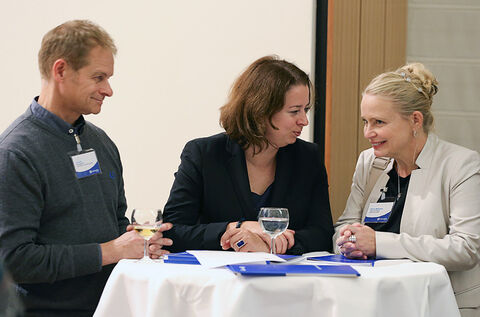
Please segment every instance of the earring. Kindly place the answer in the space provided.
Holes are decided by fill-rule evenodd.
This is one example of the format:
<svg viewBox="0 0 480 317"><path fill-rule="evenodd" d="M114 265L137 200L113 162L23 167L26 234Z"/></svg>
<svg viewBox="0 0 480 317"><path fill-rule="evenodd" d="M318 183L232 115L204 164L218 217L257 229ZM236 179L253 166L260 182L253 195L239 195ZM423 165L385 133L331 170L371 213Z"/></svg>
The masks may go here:
<svg viewBox="0 0 480 317"><path fill-rule="evenodd" d="M417 135L417 131L415 130L413 130L413 135L415 139Z"/></svg>

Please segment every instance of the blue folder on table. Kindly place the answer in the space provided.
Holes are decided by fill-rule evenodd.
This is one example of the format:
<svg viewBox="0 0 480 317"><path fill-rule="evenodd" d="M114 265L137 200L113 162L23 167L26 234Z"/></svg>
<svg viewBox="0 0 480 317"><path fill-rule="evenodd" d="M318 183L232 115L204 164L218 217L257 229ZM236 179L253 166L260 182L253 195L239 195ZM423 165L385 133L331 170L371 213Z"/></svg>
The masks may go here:
<svg viewBox="0 0 480 317"><path fill-rule="evenodd" d="M228 265L227 268L237 274L248 276L276 276L299 275L331 276L354 277L360 276L360 273L350 266L344 265L335 266L333 265L280 265L258 264L247 264L241 265Z"/></svg>
<svg viewBox="0 0 480 317"><path fill-rule="evenodd" d="M200 263L195 256L187 252L182 252L178 253L171 253L164 256L164 263L177 264L187 264L200 265ZM284 259L288 259L296 257L297 256L287 255L276 255Z"/></svg>
<svg viewBox="0 0 480 317"><path fill-rule="evenodd" d="M182 253L171 253L164 256L164 263L179 264L187 264L200 265L200 263L196 258L195 256L189 253L185 252L180 252Z"/></svg>
<svg viewBox="0 0 480 317"><path fill-rule="evenodd" d="M330 255L314 257L307 257L308 260L319 261L326 261L338 263L340 265L359 265L370 266L374 266L376 259L365 259L367 260L359 259L351 259L345 257L345 256L338 254L334 254L336 255Z"/></svg>

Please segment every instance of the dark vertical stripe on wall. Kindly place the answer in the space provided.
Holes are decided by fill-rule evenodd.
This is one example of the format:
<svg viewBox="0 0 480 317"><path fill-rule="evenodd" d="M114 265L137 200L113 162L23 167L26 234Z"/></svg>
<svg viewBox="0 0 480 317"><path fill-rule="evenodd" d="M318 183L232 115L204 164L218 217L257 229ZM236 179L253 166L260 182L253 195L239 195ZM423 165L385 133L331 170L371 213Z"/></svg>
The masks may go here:
<svg viewBox="0 0 480 317"><path fill-rule="evenodd" d="M326 90L327 46L327 34L328 0L317 0L316 14L315 51L315 100L314 123L314 142L319 145L321 152L323 158L325 154L325 112L326 108L325 104L326 98Z"/></svg>

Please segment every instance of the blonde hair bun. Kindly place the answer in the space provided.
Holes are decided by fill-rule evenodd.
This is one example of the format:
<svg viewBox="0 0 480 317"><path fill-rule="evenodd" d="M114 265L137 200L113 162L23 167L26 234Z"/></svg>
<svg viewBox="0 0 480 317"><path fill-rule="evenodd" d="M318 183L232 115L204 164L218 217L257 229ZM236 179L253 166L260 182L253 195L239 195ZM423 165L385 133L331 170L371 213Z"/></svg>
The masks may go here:
<svg viewBox="0 0 480 317"><path fill-rule="evenodd" d="M434 120L431 108L433 100L433 96L438 92L438 82L431 72L421 63L409 63L399 68L395 71L387 72L381 74L375 77L364 90L363 94L378 95L391 98L400 114L408 116L415 111L421 112L423 116L423 130L427 133L432 129Z"/></svg>
<svg viewBox="0 0 480 317"><path fill-rule="evenodd" d="M426 93L429 99L430 99L437 93L438 89L438 83L436 79L432 73L421 63L410 63L400 68L395 72L400 73L405 72L411 79L412 83L416 86L422 89L424 93Z"/></svg>

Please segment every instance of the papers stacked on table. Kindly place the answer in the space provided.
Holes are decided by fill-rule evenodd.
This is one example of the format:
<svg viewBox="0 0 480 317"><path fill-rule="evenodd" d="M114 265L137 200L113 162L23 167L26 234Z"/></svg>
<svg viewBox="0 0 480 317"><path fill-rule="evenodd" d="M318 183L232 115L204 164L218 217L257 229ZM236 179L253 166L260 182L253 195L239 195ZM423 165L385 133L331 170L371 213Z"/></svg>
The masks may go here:
<svg viewBox="0 0 480 317"><path fill-rule="evenodd" d="M217 267L221 267L232 264L249 263L264 264L268 261L281 262L285 262L284 256L280 256L262 252L250 252L218 251L194 250L180 253L169 254L165 256L164 263L187 264L200 264L205 267L213 268ZM291 257L290 255L285 257Z"/></svg>
<svg viewBox="0 0 480 317"><path fill-rule="evenodd" d="M262 252L253 252L249 253L226 251L189 251L185 252L165 255L164 263L185 264L201 265L208 268L225 267L229 269L233 272L240 275L261 276L309 275L338 276L342 276L355 277L360 275L356 270L344 262L336 265L332 265L333 262L328 265L323 265L315 263L315 265L301 264L296 264L299 258L305 260L305 257L292 256L288 255L274 255Z"/></svg>

